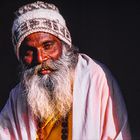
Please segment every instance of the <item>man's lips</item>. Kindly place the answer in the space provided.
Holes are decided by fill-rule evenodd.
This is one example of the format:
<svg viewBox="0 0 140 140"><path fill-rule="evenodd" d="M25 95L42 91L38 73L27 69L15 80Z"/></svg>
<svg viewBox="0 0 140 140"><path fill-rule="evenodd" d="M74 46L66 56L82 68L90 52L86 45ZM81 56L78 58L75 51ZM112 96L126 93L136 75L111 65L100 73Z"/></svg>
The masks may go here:
<svg viewBox="0 0 140 140"><path fill-rule="evenodd" d="M48 67L44 68L42 68L37 72L42 75L49 74L54 71L54 70Z"/></svg>
<svg viewBox="0 0 140 140"><path fill-rule="evenodd" d="M39 74L43 75L51 73L53 71L50 69L44 69L44 68L40 70L39 73Z"/></svg>

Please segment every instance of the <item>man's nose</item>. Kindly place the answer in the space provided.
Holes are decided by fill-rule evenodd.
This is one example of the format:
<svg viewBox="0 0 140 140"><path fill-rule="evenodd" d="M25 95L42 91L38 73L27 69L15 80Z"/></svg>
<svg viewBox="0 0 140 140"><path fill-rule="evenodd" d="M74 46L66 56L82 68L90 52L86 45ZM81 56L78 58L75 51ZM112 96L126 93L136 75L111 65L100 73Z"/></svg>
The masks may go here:
<svg viewBox="0 0 140 140"><path fill-rule="evenodd" d="M48 57L43 55L42 51L39 47L37 50L37 54L36 59L37 63L40 64L44 61L45 61L49 58Z"/></svg>

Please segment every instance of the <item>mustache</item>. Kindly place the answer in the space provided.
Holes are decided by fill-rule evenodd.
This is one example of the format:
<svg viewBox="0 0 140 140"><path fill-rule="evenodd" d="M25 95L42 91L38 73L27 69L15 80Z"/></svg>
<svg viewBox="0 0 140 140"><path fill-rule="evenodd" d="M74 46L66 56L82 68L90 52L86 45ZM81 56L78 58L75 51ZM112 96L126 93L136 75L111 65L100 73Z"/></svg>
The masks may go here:
<svg viewBox="0 0 140 140"><path fill-rule="evenodd" d="M37 75L40 71L44 69L45 70L57 71L59 68L58 64L59 65L58 63L53 61L54 60L47 60L45 61L41 64L38 65L33 68L34 70L34 74Z"/></svg>

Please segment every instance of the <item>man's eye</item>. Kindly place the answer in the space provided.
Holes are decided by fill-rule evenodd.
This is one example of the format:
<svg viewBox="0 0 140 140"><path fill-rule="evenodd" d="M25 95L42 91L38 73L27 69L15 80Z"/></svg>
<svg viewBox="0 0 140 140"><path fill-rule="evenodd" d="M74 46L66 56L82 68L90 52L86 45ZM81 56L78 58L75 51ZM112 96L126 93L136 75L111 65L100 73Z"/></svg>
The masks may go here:
<svg viewBox="0 0 140 140"><path fill-rule="evenodd" d="M33 55L33 51L29 50L27 52L26 50L25 56L32 56Z"/></svg>
<svg viewBox="0 0 140 140"><path fill-rule="evenodd" d="M43 48L46 50L50 49L54 44L54 42L45 42Z"/></svg>

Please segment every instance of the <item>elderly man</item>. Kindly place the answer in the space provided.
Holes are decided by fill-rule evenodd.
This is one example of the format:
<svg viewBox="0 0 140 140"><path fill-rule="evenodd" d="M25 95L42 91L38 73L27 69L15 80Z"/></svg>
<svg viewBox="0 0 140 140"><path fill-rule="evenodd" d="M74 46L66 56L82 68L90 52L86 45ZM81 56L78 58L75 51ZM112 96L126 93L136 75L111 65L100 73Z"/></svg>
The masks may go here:
<svg viewBox="0 0 140 140"><path fill-rule="evenodd" d="M65 21L59 12L58 8L54 5L38 1L23 6L16 11L16 17L13 23L12 32L12 37L16 55L21 64L22 68L21 81L11 92L8 100L0 115L0 140L77 140L127 140L131 139L128 126L127 112L117 84L109 71L101 64L94 61L86 55L78 53L77 49L72 45L70 34L66 26Z"/></svg>

